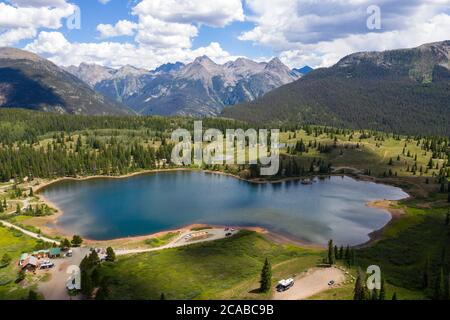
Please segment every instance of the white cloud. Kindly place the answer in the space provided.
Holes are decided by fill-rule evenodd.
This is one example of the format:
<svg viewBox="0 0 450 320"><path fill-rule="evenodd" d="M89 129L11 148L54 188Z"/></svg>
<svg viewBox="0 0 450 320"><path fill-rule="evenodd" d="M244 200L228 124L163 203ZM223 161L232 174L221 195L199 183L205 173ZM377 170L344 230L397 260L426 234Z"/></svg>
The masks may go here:
<svg viewBox="0 0 450 320"><path fill-rule="evenodd" d="M215 27L223 27L234 21L244 21L244 13L241 0L216 0L212 1L198 0L143 0L134 8L133 12L140 17L145 16L149 16L162 21L191 24L194 23L204 24Z"/></svg>
<svg viewBox="0 0 450 320"><path fill-rule="evenodd" d="M345 56L355 52L368 51L377 51L416 47L426 43L441 41L450 38L449 32L450 28L450 16L445 14L439 14L425 22L419 23L408 29L397 31L398 30L380 33L370 33L363 35L351 35L347 37L330 41L325 41L314 44L303 45L298 49L288 50L280 52L280 58L283 62L292 67L297 67L305 65L309 65L319 67L326 67L332 65Z"/></svg>
<svg viewBox="0 0 450 320"><path fill-rule="evenodd" d="M135 39L140 44L154 48L190 48L192 44L192 39L198 35L199 31L199 26L203 24L215 27L223 27L234 21L244 21L244 13L241 0L216 0L213 2L206 2L203 0L141 0L133 9L133 14L137 16L139 21L137 35Z"/></svg>
<svg viewBox="0 0 450 320"><path fill-rule="evenodd" d="M0 34L0 47L3 46L11 46L19 41L27 39L34 38L35 37L37 33L35 29L31 28L18 28L14 29L11 29L4 32Z"/></svg>
<svg viewBox="0 0 450 320"><path fill-rule="evenodd" d="M101 32L100 33L101 38L108 38L120 36L132 36L134 35L138 25L135 23L131 22L127 20L119 20L115 25L107 24L99 24L97 27L97 31Z"/></svg>
<svg viewBox="0 0 450 320"><path fill-rule="evenodd" d="M0 42L4 45L11 46L22 40L29 39L35 37L38 29L43 28L52 29L56 30L62 27L62 19L69 17L75 12L76 8L73 4L68 3L64 0L13 0L10 5L0 1L0 30L4 30L0 35Z"/></svg>
<svg viewBox="0 0 450 320"><path fill-rule="evenodd" d="M307 64L314 66L330 66L346 55L358 51L393 49L403 47L412 47L428 42L445 40L450 38L448 23L450 16L450 0L411 0L405 1L389 0L245 0L251 13L248 19L255 23L255 27L241 34L239 39L272 48L277 55L286 63L292 67L298 67ZM382 29L375 32L367 29L367 8L371 5L378 5L381 9Z"/></svg>
<svg viewBox="0 0 450 320"><path fill-rule="evenodd" d="M189 62L198 55L206 54L218 62L234 58L216 42L193 51L192 44L194 39L199 36L203 24L220 29L236 21L246 21L254 23L252 27L241 34L238 39L269 48L285 63L292 67L299 67L308 64L314 67L332 65L345 55L358 51L393 49L403 47L411 47L433 41L438 41L450 38L450 0L259 0L134 0L131 12L136 21L121 20L111 24L98 24L97 29L101 39L125 36L133 37L129 44L105 41L98 43L70 43L61 32L38 32L42 29L60 30L64 18L74 13L75 7L69 0L10 0L8 5L0 1L0 45L15 45L18 41L36 38L27 48L50 58L57 63L65 65L86 61L117 67L127 63L150 69L163 63L178 61ZM366 26L367 7L374 4L381 6L382 30L369 31ZM96 0L105 5L110 0ZM244 16L243 2L248 10Z"/></svg>
<svg viewBox="0 0 450 320"><path fill-rule="evenodd" d="M198 36L200 25L206 25L216 27L223 27L235 21L244 21L244 13L241 0L218 0L213 3L200 0L141 0L132 8L132 14L137 17L137 22L122 19L114 24L100 24L96 27L101 39L111 38L121 36L134 36L134 42L126 43L105 41L97 43L72 43L67 40L62 32L36 31L43 28L57 30L61 27L63 18L70 16L76 8L66 0L11 0L9 5L0 2L2 12L8 12L0 17L0 28L8 28L8 32L0 34L0 44L7 45L12 45L23 39L36 38L24 48L42 55L61 65L78 64L82 62L95 63L114 67L118 67L129 64L150 69L154 68L164 63L177 61L190 62L200 55L207 55L217 62L222 63L234 58L216 42L204 47L192 49L192 39ZM109 0L98 0L101 4L107 4Z"/></svg>
<svg viewBox="0 0 450 320"><path fill-rule="evenodd" d="M25 47L25 49L47 57L56 64L65 66L72 65L78 65L83 62L99 64L114 67L120 67L126 65L132 65L138 67L149 69L153 69L165 63L179 61L187 63L192 62L197 56L206 55L220 64L236 58L221 48L220 44L212 42L209 46L196 49L170 48L152 48L136 44L112 42L88 43L71 43L59 32L47 32L43 31L38 35L37 39Z"/></svg>
<svg viewBox="0 0 450 320"><path fill-rule="evenodd" d="M191 48L191 39L198 35L198 30L195 26L188 24L165 22L154 18L150 16L141 16L139 24L139 30L135 40L141 44L152 47L165 48Z"/></svg>
<svg viewBox="0 0 450 320"><path fill-rule="evenodd" d="M19 7L62 7L66 5L67 4L65 0L10 0L9 2Z"/></svg>

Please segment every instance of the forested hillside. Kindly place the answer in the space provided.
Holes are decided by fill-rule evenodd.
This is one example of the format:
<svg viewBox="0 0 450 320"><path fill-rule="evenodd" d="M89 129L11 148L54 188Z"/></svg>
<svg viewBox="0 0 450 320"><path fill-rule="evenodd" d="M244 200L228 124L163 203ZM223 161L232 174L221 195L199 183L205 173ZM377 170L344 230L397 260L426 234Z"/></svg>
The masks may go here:
<svg viewBox="0 0 450 320"><path fill-rule="evenodd" d="M262 98L252 103L228 108L224 111L224 116L253 122L269 122L274 123L283 122L340 126L359 129L363 128L408 134L437 134L446 135L450 134L450 41L421 46L420 48L382 52L353 54L343 59L333 67L314 71L297 81L270 92Z"/></svg>

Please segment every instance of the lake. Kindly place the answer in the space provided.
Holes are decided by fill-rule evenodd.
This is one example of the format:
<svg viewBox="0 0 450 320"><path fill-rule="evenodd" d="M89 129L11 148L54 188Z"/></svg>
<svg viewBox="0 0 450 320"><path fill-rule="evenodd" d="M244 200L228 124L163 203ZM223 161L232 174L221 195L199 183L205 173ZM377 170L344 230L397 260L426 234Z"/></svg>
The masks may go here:
<svg viewBox="0 0 450 320"><path fill-rule="evenodd" d="M404 191L396 187L355 180L351 178L334 176L323 180L317 179L313 185L303 185L298 181L290 181L274 184L253 184L227 176L194 171L180 171L139 175L122 179L96 179L81 181L63 181L47 187L40 193L64 212L57 225L72 234L78 234L93 240L107 240L124 237L145 235L197 223L217 225L248 226L257 226L264 227L276 233L300 240L324 245L330 239L334 239L337 244L352 245L360 244L369 240L368 234L385 226L392 219L387 211L366 207L367 202L378 200L398 200L408 196Z"/></svg>

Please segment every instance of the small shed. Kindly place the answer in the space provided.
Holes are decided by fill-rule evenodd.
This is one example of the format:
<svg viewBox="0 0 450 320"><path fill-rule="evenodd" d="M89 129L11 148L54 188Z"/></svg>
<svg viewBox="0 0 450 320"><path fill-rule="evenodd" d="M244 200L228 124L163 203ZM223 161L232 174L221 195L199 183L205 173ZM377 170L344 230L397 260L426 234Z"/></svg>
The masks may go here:
<svg viewBox="0 0 450 320"><path fill-rule="evenodd" d="M49 250L49 257L52 258L61 257L61 249L59 248L52 248L50 249Z"/></svg>

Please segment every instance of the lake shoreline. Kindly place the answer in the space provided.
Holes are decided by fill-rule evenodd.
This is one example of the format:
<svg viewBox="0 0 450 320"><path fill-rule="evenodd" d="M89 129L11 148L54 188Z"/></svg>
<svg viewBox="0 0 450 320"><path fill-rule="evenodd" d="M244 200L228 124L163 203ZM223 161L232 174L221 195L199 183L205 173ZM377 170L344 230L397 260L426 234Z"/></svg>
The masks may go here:
<svg viewBox="0 0 450 320"><path fill-rule="evenodd" d="M125 179L137 176L151 174L179 172L198 172L228 176L248 183L257 184L277 184L292 181L302 181L306 179L313 180L317 178L321 179L325 179L333 176L348 177L361 181L365 181L385 185L392 185L380 181L376 178L366 176L347 174L331 174L323 176L288 177L275 180L260 179L258 180L249 180L233 174L219 171L206 170L189 168L176 168L172 169L161 169L141 171L119 176L107 176L101 175L85 177L64 177L48 181L33 187L33 190L40 200L57 211L54 215L46 217L37 218L29 224L41 228L44 233L56 237L71 237L69 233L62 228L58 227L58 219L64 215L64 211L55 204L40 193L44 189L52 185L66 181L83 181L107 179ZM200 224L193 224L169 230L163 230L152 234L105 240L84 239L86 244L95 244L104 245L114 243L118 244L133 241L143 241L170 233L189 230L196 227L213 228L224 228L229 226L223 226ZM266 235L275 241L286 244L293 244L307 248L325 248L325 245L303 241L289 236L275 233L267 229L257 226L230 226L236 228L250 230ZM396 200L379 200L366 203L368 207L376 208L389 213L391 217L388 223L383 227L368 234L370 240L354 247L366 246L376 242L384 230L390 226L393 221L399 219L398 215L389 208L391 203L398 201ZM400 186L394 185L395 187L399 188L409 196L401 199L402 201L413 197L403 190ZM387 205L380 206L375 204L388 201Z"/></svg>

